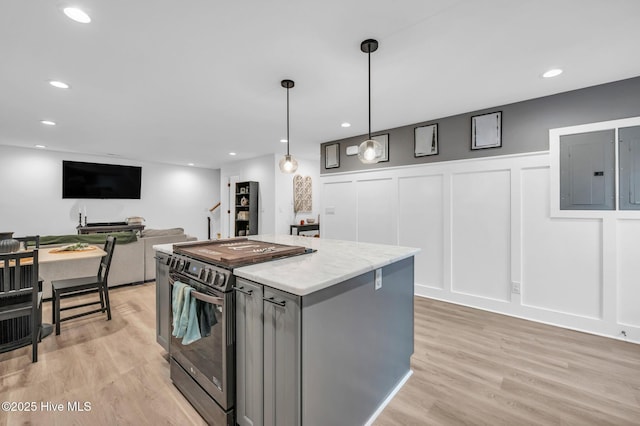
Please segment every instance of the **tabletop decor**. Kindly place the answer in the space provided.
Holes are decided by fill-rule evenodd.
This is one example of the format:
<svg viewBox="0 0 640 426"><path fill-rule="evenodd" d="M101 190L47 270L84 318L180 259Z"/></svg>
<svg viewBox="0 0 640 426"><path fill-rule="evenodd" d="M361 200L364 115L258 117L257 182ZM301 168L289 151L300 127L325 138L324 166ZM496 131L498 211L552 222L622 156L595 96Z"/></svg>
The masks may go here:
<svg viewBox="0 0 640 426"><path fill-rule="evenodd" d="M11 253L19 250L20 246L20 242L12 238L13 236L13 232L0 232L0 253Z"/></svg>
<svg viewBox="0 0 640 426"><path fill-rule="evenodd" d="M74 244L68 245L57 248L50 250L51 253L58 253L72 251L85 251L94 250L97 248L94 246L92 246L87 243L76 243Z"/></svg>

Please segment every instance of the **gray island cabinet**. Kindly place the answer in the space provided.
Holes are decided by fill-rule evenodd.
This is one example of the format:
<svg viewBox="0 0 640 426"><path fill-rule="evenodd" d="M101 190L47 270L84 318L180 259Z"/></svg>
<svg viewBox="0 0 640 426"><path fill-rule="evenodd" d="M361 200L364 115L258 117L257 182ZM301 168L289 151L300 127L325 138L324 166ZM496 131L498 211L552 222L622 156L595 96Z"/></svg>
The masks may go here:
<svg viewBox="0 0 640 426"><path fill-rule="evenodd" d="M249 239L312 248L314 253L236 268L235 273L236 424L243 426L303 426L362 425L371 422L410 375L410 358L413 352L413 322L414 256L419 250L411 248L284 235L255 235ZM166 261L172 252L172 244L154 246L157 254L157 340L168 351L170 289Z"/></svg>
<svg viewBox="0 0 640 426"><path fill-rule="evenodd" d="M171 288L169 284L169 268L168 261L170 257L167 253L156 250L155 260L156 258L156 341L169 353L170 327L170 320L169 313L171 292Z"/></svg>
<svg viewBox="0 0 640 426"><path fill-rule="evenodd" d="M413 310L414 256L417 250L409 248L290 236L255 236L251 238L285 244L304 245L318 251L311 254L238 268L234 272L237 276L235 293L236 313L236 423L242 426L281 425L362 425L372 420L410 374L410 357L413 352Z"/></svg>

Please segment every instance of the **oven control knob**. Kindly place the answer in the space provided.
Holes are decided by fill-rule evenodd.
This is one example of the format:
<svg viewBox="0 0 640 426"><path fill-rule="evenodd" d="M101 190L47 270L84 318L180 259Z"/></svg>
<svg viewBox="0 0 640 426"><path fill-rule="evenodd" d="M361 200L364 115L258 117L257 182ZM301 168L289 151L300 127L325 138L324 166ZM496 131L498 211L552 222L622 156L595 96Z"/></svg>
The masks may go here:
<svg viewBox="0 0 640 426"><path fill-rule="evenodd" d="M224 285L226 277L225 276L223 273L217 273L214 285L222 287Z"/></svg>
<svg viewBox="0 0 640 426"><path fill-rule="evenodd" d="M210 284L212 284L214 280L215 276L215 274L213 271L209 270L207 270L207 274L206 279L205 281Z"/></svg>
<svg viewBox="0 0 640 426"><path fill-rule="evenodd" d="M207 271L205 269L201 269L199 272L198 279L205 282L206 276Z"/></svg>
<svg viewBox="0 0 640 426"><path fill-rule="evenodd" d="M184 271L185 267L185 262L184 260L180 260L179 263L178 268L176 268L180 271Z"/></svg>

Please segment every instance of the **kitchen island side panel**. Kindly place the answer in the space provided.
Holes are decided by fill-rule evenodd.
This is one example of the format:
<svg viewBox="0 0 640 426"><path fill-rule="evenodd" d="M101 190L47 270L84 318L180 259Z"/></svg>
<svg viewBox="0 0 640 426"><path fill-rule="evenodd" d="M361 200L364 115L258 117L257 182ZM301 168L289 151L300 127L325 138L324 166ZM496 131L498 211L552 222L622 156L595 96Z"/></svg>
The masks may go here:
<svg viewBox="0 0 640 426"><path fill-rule="evenodd" d="M367 421L410 370L410 360L414 347L413 301L414 287L414 258L412 256L382 268L382 288L375 290L375 271L368 272L302 298L302 424L306 426L319 425L363 425Z"/></svg>

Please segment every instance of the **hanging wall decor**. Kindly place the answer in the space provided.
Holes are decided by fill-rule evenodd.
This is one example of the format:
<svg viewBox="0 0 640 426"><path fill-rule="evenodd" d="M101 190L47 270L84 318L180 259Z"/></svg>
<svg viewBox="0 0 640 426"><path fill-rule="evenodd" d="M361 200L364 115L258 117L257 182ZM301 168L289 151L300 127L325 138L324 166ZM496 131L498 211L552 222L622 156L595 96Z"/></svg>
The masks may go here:
<svg viewBox="0 0 640 426"><path fill-rule="evenodd" d="M304 177L299 174L295 175L293 180L294 188L294 213L303 212L312 212L312 179L309 175Z"/></svg>
<svg viewBox="0 0 640 426"><path fill-rule="evenodd" d="M336 168L340 167L340 145L337 143L333 144L325 145L325 169Z"/></svg>
<svg viewBox="0 0 640 426"><path fill-rule="evenodd" d="M471 134L472 138L471 143L471 149L473 150L491 148L498 148L502 146L502 139L501 141L502 130L501 126L502 112L500 111L471 117Z"/></svg>
<svg viewBox="0 0 640 426"><path fill-rule="evenodd" d="M438 155L438 124L434 124L430 125L417 127L414 130L414 157L418 157L434 155Z"/></svg>
<svg viewBox="0 0 640 426"><path fill-rule="evenodd" d="M380 147L380 154L377 162L389 162L389 134L387 133L373 136L371 138L379 143Z"/></svg>

